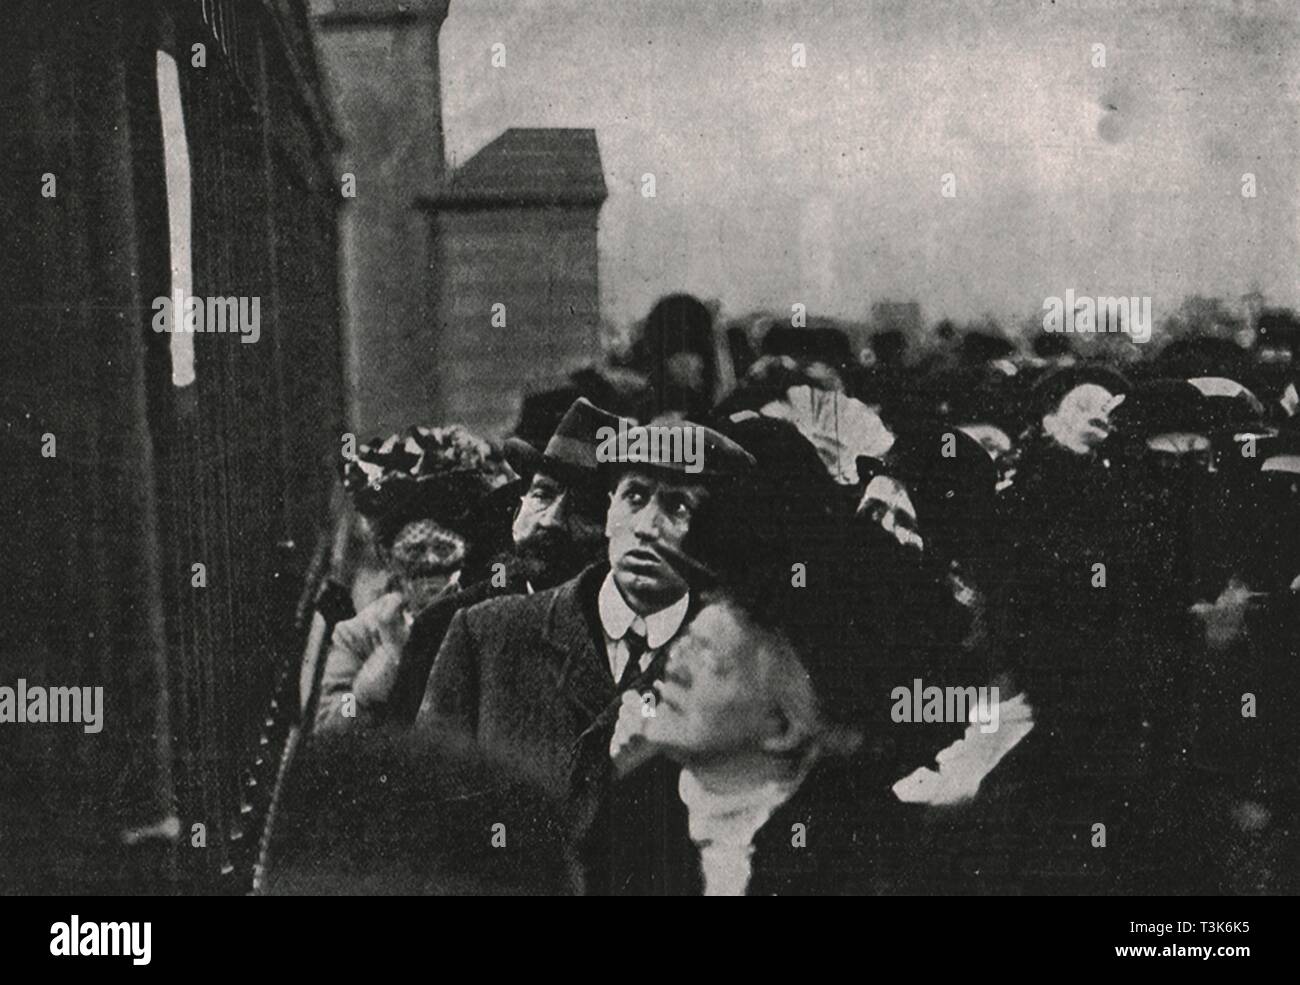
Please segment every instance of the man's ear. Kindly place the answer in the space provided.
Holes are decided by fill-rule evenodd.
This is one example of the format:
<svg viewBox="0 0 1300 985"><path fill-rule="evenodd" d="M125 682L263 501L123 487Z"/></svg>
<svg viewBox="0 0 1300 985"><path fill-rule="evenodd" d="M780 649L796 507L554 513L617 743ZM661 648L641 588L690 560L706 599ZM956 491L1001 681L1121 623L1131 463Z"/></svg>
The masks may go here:
<svg viewBox="0 0 1300 985"><path fill-rule="evenodd" d="M769 715L771 730L761 742L761 748L766 752L776 755L787 755L803 747L812 736L802 723L788 714L780 706L774 706Z"/></svg>

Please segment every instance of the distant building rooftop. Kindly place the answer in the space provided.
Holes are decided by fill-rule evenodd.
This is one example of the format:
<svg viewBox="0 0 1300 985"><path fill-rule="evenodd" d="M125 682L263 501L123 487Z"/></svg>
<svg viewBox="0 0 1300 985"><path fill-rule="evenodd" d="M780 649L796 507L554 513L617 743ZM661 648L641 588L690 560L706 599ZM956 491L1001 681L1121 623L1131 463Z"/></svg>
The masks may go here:
<svg viewBox="0 0 1300 985"><path fill-rule="evenodd" d="M509 128L457 169L432 193L417 200L419 207L437 209L558 205L599 206L608 196L595 131L591 129L552 128Z"/></svg>

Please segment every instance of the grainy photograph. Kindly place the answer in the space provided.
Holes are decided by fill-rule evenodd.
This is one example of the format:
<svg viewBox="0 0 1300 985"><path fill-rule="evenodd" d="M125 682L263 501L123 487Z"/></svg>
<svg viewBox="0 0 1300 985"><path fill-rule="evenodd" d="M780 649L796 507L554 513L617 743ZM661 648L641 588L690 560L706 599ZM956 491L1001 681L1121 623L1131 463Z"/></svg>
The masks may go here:
<svg viewBox="0 0 1300 985"><path fill-rule="evenodd" d="M1289 896L1300 891L1300 57L1300 9L1282 0L931 0L11 0L0 7L0 273L4 584L0 623L0 893L17 896L740 895L1150 897L1093 942L1106 953L1190 957L1248 957L1250 929L1193 897ZM37 950L150 963L150 923L115 925L68 906Z"/></svg>

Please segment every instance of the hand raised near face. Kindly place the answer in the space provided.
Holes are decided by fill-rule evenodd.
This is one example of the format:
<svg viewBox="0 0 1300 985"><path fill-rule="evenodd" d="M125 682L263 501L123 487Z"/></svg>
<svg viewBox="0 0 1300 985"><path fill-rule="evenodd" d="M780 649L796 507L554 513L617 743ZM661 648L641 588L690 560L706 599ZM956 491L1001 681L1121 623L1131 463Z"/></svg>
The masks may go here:
<svg viewBox="0 0 1300 985"><path fill-rule="evenodd" d="M405 602L401 593L393 592L380 599L377 603L377 621L381 648L399 654L409 638L410 630L405 617Z"/></svg>
<svg viewBox="0 0 1300 985"><path fill-rule="evenodd" d="M401 655L410 634L410 629L406 622L403 600L400 593L390 593L376 602L379 645L366 659L353 684L353 691L360 707L373 707L386 703L394 685Z"/></svg>

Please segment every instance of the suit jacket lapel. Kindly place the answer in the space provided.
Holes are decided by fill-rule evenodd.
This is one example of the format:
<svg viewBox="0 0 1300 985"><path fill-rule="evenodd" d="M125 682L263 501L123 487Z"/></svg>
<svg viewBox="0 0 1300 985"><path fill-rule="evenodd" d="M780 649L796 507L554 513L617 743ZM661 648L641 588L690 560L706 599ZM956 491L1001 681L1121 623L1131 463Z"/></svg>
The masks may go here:
<svg viewBox="0 0 1300 985"><path fill-rule="evenodd" d="M543 639L550 649L548 662L563 698L583 714L584 725L598 716L615 695L615 683L610 673L603 635L596 609L596 596L609 567L603 564L590 567L559 589L551 606L543 631Z"/></svg>

